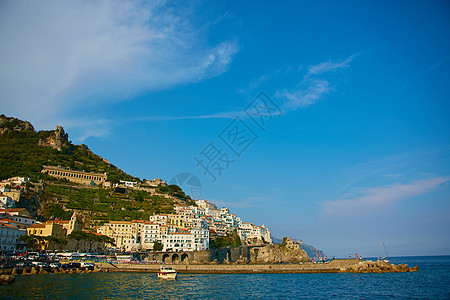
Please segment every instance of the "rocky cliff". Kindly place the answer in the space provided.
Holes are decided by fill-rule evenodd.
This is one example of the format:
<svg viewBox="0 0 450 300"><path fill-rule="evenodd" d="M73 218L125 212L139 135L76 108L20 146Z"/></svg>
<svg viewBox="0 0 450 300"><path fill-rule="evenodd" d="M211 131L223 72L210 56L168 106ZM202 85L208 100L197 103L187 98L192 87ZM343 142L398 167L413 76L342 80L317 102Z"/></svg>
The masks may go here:
<svg viewBox="0 0 450 300"><path fill-rule="evenodd" d="M250 258L250 263L294 263L307 262L311 260L303 249L301 249L299 244L294 243L290 238L284 238L283 243L279 244L271 244L256 248L251 249Z"/></svg>
<svg viewBox="0 0 450 300"><path fill-rule="evenodd" d="M8 117L2 114L1 116L0 114L0 134L16 131L30 131L34 132L34 128L31 123L27 121L23 121L19 119L11 117Z"/></svg>
<svg viewBox="0 0 450 300"><path fill-rule="evenodd" d="M51 135L44 139L40 139L38 143L41 146L45 146L50 147L56 149L61 152L63 148L66 148L71 146L71 145L68 139L68 134L64 132L64 128L61 126L56 126L56 129Z"/></svg>

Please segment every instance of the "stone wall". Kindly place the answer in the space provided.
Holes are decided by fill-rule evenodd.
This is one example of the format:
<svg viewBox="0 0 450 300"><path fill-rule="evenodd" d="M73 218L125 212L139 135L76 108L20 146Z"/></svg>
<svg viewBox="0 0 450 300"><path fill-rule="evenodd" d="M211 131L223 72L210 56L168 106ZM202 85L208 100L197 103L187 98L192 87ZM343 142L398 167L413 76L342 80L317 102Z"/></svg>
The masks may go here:
<svg viewBox="0 0 450 300"><path fill-rule="evenodd" d="M241 246L239 247L232 247L219 249L187 252L151 252L138 254L140 260L161 263L188 264L206 264L210 263L214 264L241 263L248 263L250 260L250 249L262 247L260 246L250 247L248 246Z"/></svg>

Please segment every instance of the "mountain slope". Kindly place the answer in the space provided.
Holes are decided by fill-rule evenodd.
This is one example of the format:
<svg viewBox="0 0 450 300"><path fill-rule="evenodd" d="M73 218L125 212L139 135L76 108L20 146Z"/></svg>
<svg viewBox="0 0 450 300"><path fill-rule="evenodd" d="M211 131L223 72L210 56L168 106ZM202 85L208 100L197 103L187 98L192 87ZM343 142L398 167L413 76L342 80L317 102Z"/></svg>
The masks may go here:
<svg viewBox="0 0 450 300"><path fill-rule="evenodd" d="M108 180L114 182L121 180L140 180L128 174L127 174L101 157L95 154L85 145L74 145L68 139L68 135L61 126L57 126L56 130L42 131L36 132L31 123L14 118L0 115L0 180L16 176L25 176L33 179L42 178L44 175L40 173L43 165L49 165L67 167L77 170L83 170L87 172L108 172Z"/></svg>

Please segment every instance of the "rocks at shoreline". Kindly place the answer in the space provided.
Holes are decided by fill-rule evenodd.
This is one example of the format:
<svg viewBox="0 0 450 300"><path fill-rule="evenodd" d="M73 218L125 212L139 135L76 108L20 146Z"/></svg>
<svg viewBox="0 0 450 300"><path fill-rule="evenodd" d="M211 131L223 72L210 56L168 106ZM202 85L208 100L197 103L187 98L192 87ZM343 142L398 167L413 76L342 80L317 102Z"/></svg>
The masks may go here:
<svg viewBox="0 0 450 300"><path fill-rule="evenodd" d="M8 269L3 270L3 274L0 277L0 284L8 284L2 279L4 278L8 279L12 278L12 281L8 283L14 282L14 276L19 274L24 275L50 274L78 273L82 273L105 272L109 271L106 269L102 269L96 266L91 270L87 268L68 269L66 270L62 268L55 268L51 269L39 267L33 267L29 269L20 269L16 268Z"/></svg>
<svg viewBox="0 0 450 300"><path fill-rule="evenodd" d="M389 263L385 261L379 260L375 262L370 260L365 261L360 261L359 263L352 265L348 267L341 267L339 272L362 273L384 273L388 272L392 273L401 272L413 272L418 271L418 266L411 268L406 264L401 264L397 265Z"/></svg>
<svg viewBox="0 0 450 300"><path fill-rule="evenodd" d="M10 284L15 282L15 276L11 275L0 275L0 283L1 285L5 285Z"/></svg>

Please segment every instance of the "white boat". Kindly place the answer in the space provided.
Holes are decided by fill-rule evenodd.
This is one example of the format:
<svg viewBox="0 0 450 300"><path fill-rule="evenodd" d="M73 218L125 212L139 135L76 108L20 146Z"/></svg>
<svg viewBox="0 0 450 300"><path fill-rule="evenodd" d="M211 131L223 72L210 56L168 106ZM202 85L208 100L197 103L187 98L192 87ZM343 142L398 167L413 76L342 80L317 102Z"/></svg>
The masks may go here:
<svg viewBox="0 0 450 300"><path fill-rule="evenodd" d="M165 266L161 267L159 272L157 272L157 274L158 278L171 279L175 279L177 274L177 272L173 269L170 267Z"/></svg>

